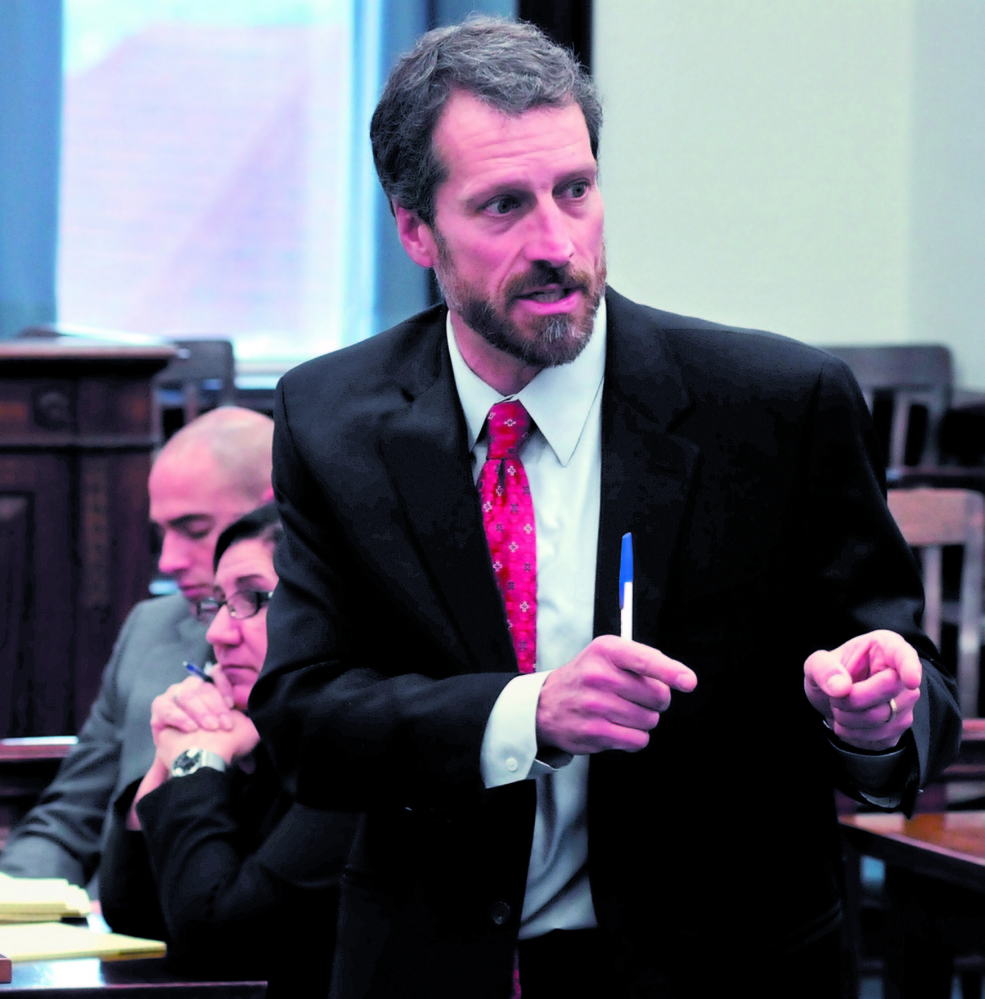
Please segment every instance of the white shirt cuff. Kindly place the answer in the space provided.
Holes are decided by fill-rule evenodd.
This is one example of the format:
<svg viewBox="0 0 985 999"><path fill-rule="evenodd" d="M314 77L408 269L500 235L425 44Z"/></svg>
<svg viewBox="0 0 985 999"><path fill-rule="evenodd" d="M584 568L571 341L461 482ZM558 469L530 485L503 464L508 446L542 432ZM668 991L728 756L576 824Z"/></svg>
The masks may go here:
<svg viewBox="0 0 985 999"><path fill-rule="evenodd" d="M481 774L485 787L492 788L525 779L531 775L537 753L536 712L541 689L550 672L545 672L518 675L505 686L493 707L486 725L481 748Z"/></svg>

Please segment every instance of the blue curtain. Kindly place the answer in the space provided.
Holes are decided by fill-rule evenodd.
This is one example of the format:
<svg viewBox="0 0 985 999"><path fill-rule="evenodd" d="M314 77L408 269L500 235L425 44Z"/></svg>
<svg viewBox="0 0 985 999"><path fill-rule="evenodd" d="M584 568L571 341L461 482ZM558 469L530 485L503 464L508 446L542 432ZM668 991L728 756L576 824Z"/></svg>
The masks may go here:
<svg viewBox="0 0 985 999"><path fill-rule="evenodd" d="M408 258L399 241L392 216L382 191L376 182L373 200L374 229L375 233L374 332L385 329L410 316L437 300L430 275ZM421 34L432 28L461 21L472 11L509 17L515 14L516 0L387 0L383 1L379 29L376 96L398 56L410 48ZM368 146L367 132L355 138Z"/></svg>
<svg viewBox="0 0 985 999"><path fill-rule="evenodd" d="M62 0L1 0L0 5L0 338L10 337L27 325L56 319L55 279L57 238L61 88Z"/></svg>

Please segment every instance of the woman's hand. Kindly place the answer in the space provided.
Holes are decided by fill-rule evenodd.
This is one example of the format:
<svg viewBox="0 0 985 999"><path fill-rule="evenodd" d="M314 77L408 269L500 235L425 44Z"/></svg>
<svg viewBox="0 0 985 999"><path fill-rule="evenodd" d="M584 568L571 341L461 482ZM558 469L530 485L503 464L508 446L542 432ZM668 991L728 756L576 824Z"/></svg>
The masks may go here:
<svg viewBox="0 0 985 999"><path fill-rule="evenodd" d="M228 718L227 727L215 730L194 728L188 731L162 724L158 702L176 703L169 696L174 687L156 699L152 708L152 727L157 753L153 763L138 788L126 821L126 828L138 831L141 827L136 811L137 802L144 796L162 785L169 777L173 761L186 749L199 748L215 752L229 764L252 751L259 741L259 735L252 721L243 713L235 709L227 712ZM206 687L212 686L194 678L189 679ZM181 687L189 681L174 686Z"/></svg>
<svg viewBox="0 0 985 999"><path fill-rule="evenodd" d="M167 726L185 732L231 730L233 723L231 716L234 704L231 685L220 669L215 669L212 674L213 682L209 683L196 676L190 676L181 682L172 685L152 702L151 725L156 745L158 732Z"/></svg>
<svg viewBox="0 0 985 999"><path fill-rule="evenodd" d="M185 732L166 726L155 733L158 760L163 762L169 773L172 762L186 749L199 748L210 750L217 753L230 765L235 758L248 754L259 743L259 735L251 720L243 713L235 709L229 712L230 728L212 731L200 729L190 732Z"/></svg>

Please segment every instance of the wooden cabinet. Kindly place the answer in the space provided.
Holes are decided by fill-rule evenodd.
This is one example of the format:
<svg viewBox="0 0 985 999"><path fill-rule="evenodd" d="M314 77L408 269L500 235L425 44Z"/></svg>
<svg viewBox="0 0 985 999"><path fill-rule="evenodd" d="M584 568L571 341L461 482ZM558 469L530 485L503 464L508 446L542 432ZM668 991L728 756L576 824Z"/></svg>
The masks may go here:
<svg viewBox="0 0 985 999"><path fill-rule="evenodd" d="M150 378L175 354L170 346L134 347L65 338L0 342L0 736L74 734L88 713L116 635L129 609L147 595L153 565L148 523L146 482L157 434Z"/></svg>

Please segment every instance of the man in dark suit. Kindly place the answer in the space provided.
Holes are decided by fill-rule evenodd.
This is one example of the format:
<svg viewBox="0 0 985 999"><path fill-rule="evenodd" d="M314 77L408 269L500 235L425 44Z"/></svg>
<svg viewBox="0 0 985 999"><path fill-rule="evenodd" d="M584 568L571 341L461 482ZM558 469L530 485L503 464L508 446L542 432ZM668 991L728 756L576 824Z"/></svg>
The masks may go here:
<svg viewBox="0 0 985 999"><path fill-rule="evenodd" d="M251 715L301 803L366 812L347 875L331 994L340 997L523 997L777 995L838 994L839 852L832 786L883 806L911 808L918 789L953 754L959 730L953 683L917 626L922 594L912 560L885 507L880 463L864 405L846 367L824 353L770 334L735 330L634 305L606 287L602 205L596 163L601 112L591 83L568 55L529 26L478 19L427 34L392 73L372 121L374 156L406 252L436 273L446 302L367 342L296 368L281 381L275 419L274 482L285 526L265 670L253 691ZM505 398L521 402L534 427L518 453L535 511L536 671L516 674L528 655L487 547L476 481L491 449L486 413ZM634 637L617 637L619 539L628 531L635 541Z"/></svg>

